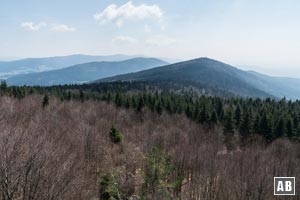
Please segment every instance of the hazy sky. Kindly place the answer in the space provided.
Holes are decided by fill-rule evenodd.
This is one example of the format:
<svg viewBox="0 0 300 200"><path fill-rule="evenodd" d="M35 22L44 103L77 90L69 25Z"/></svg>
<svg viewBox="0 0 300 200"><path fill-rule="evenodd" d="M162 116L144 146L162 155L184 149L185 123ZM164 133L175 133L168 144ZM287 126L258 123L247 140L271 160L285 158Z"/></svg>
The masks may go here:
<svg viewBox="0 0 300 200"><path fill-rule="evenodd" d="M294 0L161 0L146 1L136 0L119 0L113 1L103 0L0 0L0 57L36 57L75 54L81 53L86 54L105 55L117 53L186 59L201 57L208 57L220 60L236 66L248 65L247 69L252 69L269 74L300 77L300 0Z"/></svg>

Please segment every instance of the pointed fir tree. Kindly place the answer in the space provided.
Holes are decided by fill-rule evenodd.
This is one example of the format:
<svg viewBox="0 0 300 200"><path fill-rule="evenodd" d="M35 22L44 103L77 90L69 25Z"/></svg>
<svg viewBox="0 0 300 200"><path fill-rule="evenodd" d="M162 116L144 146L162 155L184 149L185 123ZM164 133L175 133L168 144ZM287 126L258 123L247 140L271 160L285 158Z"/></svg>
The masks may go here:
<svg viewBox="0 0 300 200"><path fill-rule="evenodd" d="M260 134L260 116L258 115L256 115L256 117L253 123L253 133L256 134Z"/></svg>
<svg viewBox="0 0 300 200"><path fill-rule="evenodd" d="M217 124L218 120L217 112L215 110L214 108L210 117L209 121L211 125L216 124Z"/></svg>
<svg viewBox="0 0 300 200"><path fill-rule="evenodd" d="M6 95L7 91L7 85L5 80L1 80L0 91L1 91L1 95Z"/></svg>
<svg viewBox="0 0 300 200"><path fill-rule="evenodd" d="M198 120L201 124L202 123L208 122L209 119L207 109L205 103L204 105L203 103L202 108L198 116Z"/></svg>
<svg viewBox="0 0 300 200"><path fill-rule="evenodd" d="M43 109L44 108L47 106L48 106L49 102L49 97L46 93L43 98L42 105Z"/></svg>
<svg viewBox="0 0 300 200"><path fill-rule="evenodd" d="M155 110L160 116L162 114L163 110L162 103L160 99L158 100L157 101L155 106Z"/></svg>
<svg viewBox="0 0 300 200"><path fill-rule="evenodd" d="M185 112L188 118L193 119L194 114L193 116L193 110L190 104L189 103L186 107Z"/></svg>
<svg viewBox="0 0 300 200"><path fill-rule="evenodd" d="M229 108L226 112L224 116L224 130L223 128L225 138L224 139L224 143L227 149L229 150L233 150L235 148L235 144L233 138L234 140L234 124L232 108Z"/></svg>
<svg viewBox="0 0 300 200"><path fill-rule="evenodd" d="M195 107L194 105L194 110L190 112L194 113L192 115L192 119L194 120L198 120L199 122L200 111L200 107L199 103L196 103Z"/></svg>
<svg viewBox="0 0 300 200"><path fill-rule="evenodd" d="M277 124L275 132L275 136L278 138L285 136L286 132L286 127L285 122L283 118L284 117L280 117L279 122Z"/></svg>
<svg viewBox="0 0 300 200"><path fill-rule="evenodd" d="M121 107L123 103L123 99L122 95L118 92L115 97L115 103L117 107Z"/></svg>
<svg viewBox="0 0 300 200"><path fill-rule="evenodd" d="M130 107L130 98L126 97L125 104L125 108L129 109Z"/></svg>
<svg viewBox="0 0 300 200"><path fill-rule="evenodd" d="M221 122L224 116L224 110L222 101L219 99L218 98L216 109L217 115L218 113L219 120L221 120Z"/></svg>
<svg viewBox="0 0 300 200"><path fill-rule="evenodd" d="M80 90L79 93L79 98L81 102L84 102L85 98L85 96L82 90Z"/></svg>
<svg viewBox="0 0 300 200"><path fill-rule="evenodd" d="M70 91L68 91L66 99L69 100L73 99L72 98L72 95Z"/></svg>
<svg viewBox="0 0 300 200"><path fill-rule="evenodd" d="M267 141L267 142L271 142L273 138L273 134L272 127L271 119L270 118L266 112L264 112L261 121L260 119L259 134L265 137Z"/></svg>
<svg viewBox="0 0 300 200"><path fill-rule="evenodd" d="M143 96L140 96L138 100L138 102L136 110L137 112L141 112L143 107L145 106L145 104Z"/></svg>
<svg viewBox="0 0 300 200"><path fill-rule="evenodd" d="M138 104L137 100L135 96L132 96L131 98L132 108L136 109Z"/></svg>
<svg viewBox="0 0 300 200"><path fill-rule="evenodd" d="M231 109L229 108L226 113L224 117L224 134L230 133L234 133L234 124L233 115Z"/></svg>
<svg viewBox="0 0 300 200"><path fill-rule="evenodd" d="M240 123L240 127L239 130L242 141L243 144L249 137L253 132L253 123L251 111L247 111L244 115Z"/></svg>
<svg viewBox="0 0 300 200"><path fill-rule="evenodd" d="M235 111L235 117L234 115L235 123L236 127L239 127L241 122L242 117L242 113L240 105L238 104Z"/></svg>
<svg viewBox="0 0 300 200"><path fill-rule="evenodd" d="M113 124L110 130L110 138L113 144L114 143L116 144L121 143L122 139L122 135L118 129L116 128L115 124Z"/></svg>
<svg viewBox="0 0 300 200"><path fill-rule="evenodd" d="M173 114L173 109L172 104L170 99L168 99L166 105L167 103L166 107L166 111L171 114L172 112Z"/></svg>
<svg viewBox="0 0 300 200"><path fill-rule="evenodd" d="M297 116L294 116L293 121L293 126L295 130L297 130L299 126L299 119L297 115L295 114L293 114Z"/></svg>
<svg viewBox="0 0 300 200"><path fill-rule="evenodd" d="M295 132L296 132L294 128L293 122L291 118L288 118L286 125L286 134L288 138L293 138L295 136Z"/></svg>

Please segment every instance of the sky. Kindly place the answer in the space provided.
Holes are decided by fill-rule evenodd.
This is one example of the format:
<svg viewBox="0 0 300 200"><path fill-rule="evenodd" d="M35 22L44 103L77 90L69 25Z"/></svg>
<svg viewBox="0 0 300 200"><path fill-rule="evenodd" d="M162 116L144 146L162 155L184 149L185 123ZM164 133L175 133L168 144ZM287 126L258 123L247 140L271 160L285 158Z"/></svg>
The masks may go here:
<svg viewBox="0 0 300 200"><path fill-rule="evenodd" d="M272 75L283 76L300 77L300 1L296 0L188 0L184 1L166 0L117 0L113 1L107 0L22 0L0 0L0 58L43 57L76 54L108 55L115 54L143 55L154 57L163 57L186 60L201 57L207 57L222 61L240 68L252 70Z"/></svg>

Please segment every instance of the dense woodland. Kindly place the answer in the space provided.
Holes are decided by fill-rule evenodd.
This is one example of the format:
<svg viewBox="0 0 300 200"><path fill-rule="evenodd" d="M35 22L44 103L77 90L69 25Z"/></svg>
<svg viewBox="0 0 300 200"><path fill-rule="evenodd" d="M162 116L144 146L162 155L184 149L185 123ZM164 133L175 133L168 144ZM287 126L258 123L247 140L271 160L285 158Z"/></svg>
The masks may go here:
<svg viewBox="0 0 300 200"><path fill-rule="evenodd" d="M206 91L200 91L192 87L187 88L180 85L175 85L171 82L131 82L100 83L94 84L57 86L47 87L7 87L4 81L1 92L19 99L25 97L26 95L39 94L55 95L63 101L66 100L76 99L82 101L90 99L115 103L117 107L130 108L140 112L145 106L155 113L167 112L170 114L180 114L185 113L187 117L204 126L210 128L216 125L223 126L225 135L231 137L233 133L238 133L244 142L257 134L264 137L267 144L276 138L286 137L296 141L300 141L300 101L292 101L284 98L279 100L271 98L262 99L258 98L245 98L233 97L227 98L215 96L204 95Z"/></svg>
<svg viewBox="0 0 300 200"><path fill-rule="evenodd" d="M156 84L135 82L131 83L103 83L88 85L77 85L45 87L8 87L2 81L0 90L1 94L0 101L0 147L2 154L0 162L0 199L32 199L145 199L214 199L218 200L259 199L281 199L273 196L273 176L296 176L297 185L299 185L300 164L300 124L300 102L283 99L264 99L213 96L193 88L181 87L172 87L166 83ZM300 199L296 196L290 199ZM298 186L296 193L300 192Z"/></svg>

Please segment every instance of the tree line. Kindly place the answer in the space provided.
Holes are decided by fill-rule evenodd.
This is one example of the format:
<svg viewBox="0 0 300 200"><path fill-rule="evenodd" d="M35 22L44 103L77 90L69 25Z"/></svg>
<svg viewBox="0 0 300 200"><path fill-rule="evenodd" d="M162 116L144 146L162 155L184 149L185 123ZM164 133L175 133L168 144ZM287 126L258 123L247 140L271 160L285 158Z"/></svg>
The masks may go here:
<svg viewBox="0 0 300 200"><path fill-rule="evenodd" d="M171 85L161 83L157 85L149 84L148 86L146 82L134 82L99 83L95 84L55 86L47 87L32 87L28 86L18 87L7 87L4 81L1 84L1 95L5 94L19 99L32 94L41 94L45 95L43 106L47 105L48 95L58 96L62 101L67 100L76 100L85 101L90 99L114 103L117 107L132 108L139 112L146 107L152 111L161 114L165 112L172 114L180 114L185 113L187 117L209 128L216 126L222 126L224 134L230 138L237 132L243 142L247 141L255 135L263 136L268 143L278 138L283 137L298 141L300 140L300 100L292 101L284 98L279 100L271 98L266 99L233 97L226 98L217 96L208 96L197 93L191 89L177 88L179 90L172 90Z"/></svg>

